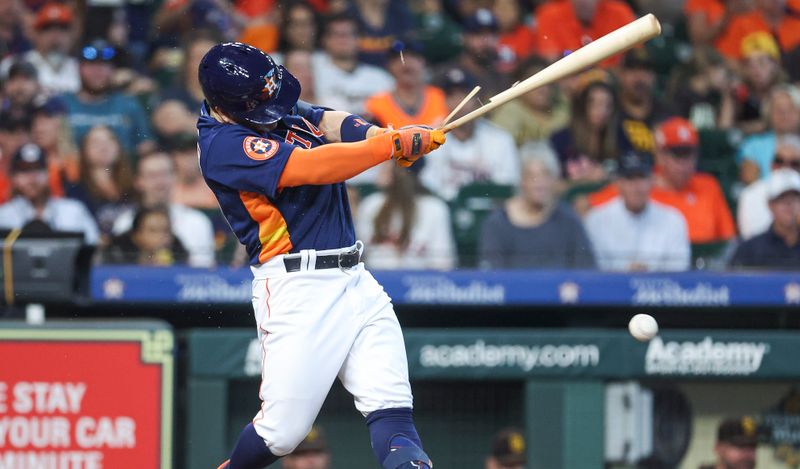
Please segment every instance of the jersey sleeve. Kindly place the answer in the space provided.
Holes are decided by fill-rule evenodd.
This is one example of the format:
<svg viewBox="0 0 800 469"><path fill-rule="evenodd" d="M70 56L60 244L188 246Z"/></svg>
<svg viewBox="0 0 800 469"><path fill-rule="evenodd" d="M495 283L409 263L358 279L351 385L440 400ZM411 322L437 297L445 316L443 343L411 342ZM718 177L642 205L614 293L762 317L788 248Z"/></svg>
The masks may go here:
<svg viewBox="0 0 800 469"><path fill-rule="evenodd" d="M205 178L240 191L256 192L273 199L277 194L279 181L288 159L295 147L285 143L252 134L244 129L233 127L220 132L209 147L206 154L201 153L201 166Z"/></svg>
<svg viewBox="0 0 800 469"><path fill-rule="evenodd" d="M296 114L306 119L314 125L318 127L325 111L332 110L327 108L313 105L304 101L298 101L295 110Z"/></svg>

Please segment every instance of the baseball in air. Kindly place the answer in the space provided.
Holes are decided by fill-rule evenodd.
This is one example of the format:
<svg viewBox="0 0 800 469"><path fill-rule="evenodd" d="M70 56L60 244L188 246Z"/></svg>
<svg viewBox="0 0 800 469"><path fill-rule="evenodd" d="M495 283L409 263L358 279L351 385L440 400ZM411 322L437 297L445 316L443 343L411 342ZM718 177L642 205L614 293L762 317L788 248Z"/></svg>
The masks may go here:
<svg viewBox="0 0 800 469"><path fill-rule="evenodd" d="M632 317L628 325L629 332L637 341L645 342L650 340L658 334L658 325L655 319L651 316L647 314L637 314Z"/></svg>

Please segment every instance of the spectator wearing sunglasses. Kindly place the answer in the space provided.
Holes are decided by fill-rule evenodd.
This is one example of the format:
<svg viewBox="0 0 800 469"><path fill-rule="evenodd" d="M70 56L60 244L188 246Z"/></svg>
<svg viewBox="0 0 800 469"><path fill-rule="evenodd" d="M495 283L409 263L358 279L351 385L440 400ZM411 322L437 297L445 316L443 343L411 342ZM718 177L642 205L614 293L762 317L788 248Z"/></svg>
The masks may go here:
<svg viewBox="0 0 800 469"><path fill-rule="evenodd" d="M737 218L740 234L743 240L747 240L767 230L772 222L772 215L768 206L768 179L761 179L746 187L741 193L738 205L738 214ZM780 169L789 169L800 173L800 137L793 134L788 134L777 137L776 149L771 166L771 171L776 171Z"/></svg>
<svg viewBox="0 0 800 469"><path fill-rule="evenodd" d="M123 148L129 154L136 153L143 154L153 149L154 145L146 114L135 98L112 89L112 80L115 69L114 60L118 53L111 45L102 40L95 40L81 49L80 68L81 89L76 93L66 94L63 98L68 110L68 120L73 130L76 141L81 141L91 128L100 125L104 125L112 129L118 137Z"/></svg>
<svg viewBox="0 0 800 469"><path fill-rule="evenodd" d="M56 94L72 92L77 92L80 88L79 68L77 59L68 55L74 44L74 16L72 10L66 5L59 3L47 3L37 13L33 24L34 33L31 37L35 48L15 58L10 57L5 59L0 65L0 74L5 77L15 59L20 59L31 64L36 70L39 84L48 94Z"/></svg>

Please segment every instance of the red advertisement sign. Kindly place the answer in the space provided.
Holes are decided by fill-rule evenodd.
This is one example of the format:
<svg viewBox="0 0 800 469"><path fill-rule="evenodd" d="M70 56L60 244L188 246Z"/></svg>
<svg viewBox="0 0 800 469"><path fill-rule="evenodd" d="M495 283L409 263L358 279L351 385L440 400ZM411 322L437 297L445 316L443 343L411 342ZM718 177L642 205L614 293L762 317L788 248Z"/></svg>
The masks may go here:
<svg viewBox="0 0 800 469"><path fill-rule="evenodd" d="M172 334L168 331L0 329L0 469L118 469L171 468Z"/></svg>

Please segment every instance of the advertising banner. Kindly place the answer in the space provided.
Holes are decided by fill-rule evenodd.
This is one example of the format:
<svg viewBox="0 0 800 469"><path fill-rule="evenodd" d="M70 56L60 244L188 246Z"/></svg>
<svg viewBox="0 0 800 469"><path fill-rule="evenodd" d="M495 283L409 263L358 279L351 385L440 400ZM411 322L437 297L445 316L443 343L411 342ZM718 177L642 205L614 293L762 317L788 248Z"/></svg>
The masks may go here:
<svg viewBox="0 0 800 469"><path fill-rule="evenodd" d="M132 327L98 328L84 323L79 327L16 327L5 324L0 328L0 469L56 469L69 468L98 469L171 468L172 460L173 333L161 324L148 323L151 327Z"/></svg>
<svg viewBox="0 0 800 469"><path fill-rule="evenodd" d="M756 274L705 272L657 273L605 273L594 271L541 270L515 270L511 271L460 271L444 272L378 271L372 272L396 304L425 305L595 305L686 307L747 306L780 306L800 304L800 273L762 273ZM192 303L231 303L250 304L252 276L248 268L195 269L186 267L154 268L127 266L100 266L93 269L91 282L92 296L97 301L109 302Z"/></svg>

